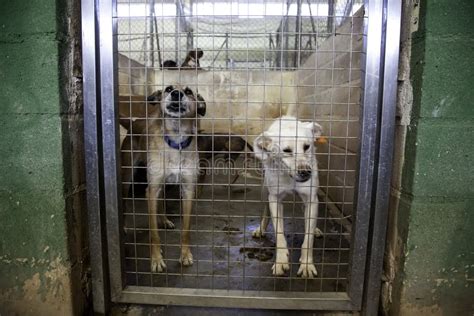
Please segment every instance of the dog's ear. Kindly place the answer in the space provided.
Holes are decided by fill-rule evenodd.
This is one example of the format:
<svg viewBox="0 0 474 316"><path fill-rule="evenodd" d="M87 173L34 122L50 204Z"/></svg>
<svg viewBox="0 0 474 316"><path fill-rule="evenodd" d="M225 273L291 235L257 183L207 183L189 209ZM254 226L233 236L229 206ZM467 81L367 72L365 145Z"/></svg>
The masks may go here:
<svg viewBox="0 0 474 316"><path fill-rule="evenodd" d="M315 139L319 138L322 135L323 129L321 125L315 122L310 122L309 124L308 122L308 126L312 131L313 135Z"/></svg>
<svg viewBox="0 0 474 316"><path fill-rule="evenodd" d="M273 147L273 142L271 137L267 135L264 132L258 136L254 141L254 145L253 147L255 154L256 157L262 160L266 160L271 152Z"/></svg>
<svg viewBox="0 0 474 316"><path fill-rule="evenodd" d="M322 126L319 124L315 122L310 122L312 123L308 123L308 127L312 130L313 136L313 140L315 145L319 144L323 144L327 142L326 138L323 135L322 137L323 130Z"/></svg>
<svg viewBox="0 0 474 316"><path fill-rule="evenodd" d="M159 104L157 103L161 102L162 96L162 90L158 90L156 91L147 97L147 100L149 104L154 105Z"/></svg>
<svg viewBox="0 0 474 316"><path fill-rule="evenodd" d="M203 57L203 50L199 48L197 48L196 51L197 57L196 55L197 59L199 59Z"/></svg>
<svg viewBox="0 0 474 316"><path fill-rule="evenodd" d="M198 116L202 117L205 116L206 112L206 103L203 97L202 97L198 92L196 96L197 102L197 112Z"/></svg>
<svg viewBox="0 0 474 316"><path fill-rule="evenodd" d="M203 50L199 48L197 48L194 50L189 51L188 55L196 60L200 60L198 59L202 58L203 54Z"/></svg>

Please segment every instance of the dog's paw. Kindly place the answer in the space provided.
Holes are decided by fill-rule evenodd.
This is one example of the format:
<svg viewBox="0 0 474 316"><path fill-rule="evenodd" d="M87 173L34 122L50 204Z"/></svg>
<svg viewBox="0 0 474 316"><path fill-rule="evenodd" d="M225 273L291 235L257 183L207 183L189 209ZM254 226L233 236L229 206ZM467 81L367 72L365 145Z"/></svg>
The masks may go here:
<svg viewBox="0 0 474 316"><path fill-rule="evenodd" d="M166 265L161 254L158 256L156 256L152 257L151 262L151 272L157 273L162 272L166 269Z"/></svg>
<svg viewBox="0 0 474 316"><path fill-rule="evenodd" d="M193 263L193 258L192 254L190 250L186 250L188 251L182 251L181 256L179 260L182 265L185 266L191 266Z"/></svg>
<svg viewBox="0 0 474 316"><path fill-rule="evenodd" d="M272 267L272 271L273 275L277 276L281 276L285 274L285 272L289 270L290 266L289 267L289 263L275 263Z"/></svg>
<svg viewBox="0 0 474 316"><path fill-rule="evenodd" d="M290 266L289 265L289 258L288 260L289 255L288 250L285 250L281 249L277 252L276 256L275 263L272 267L273 276L274 275L279 276L284 275L285 272L289 270Z"/></svg>
<svg viewBox="0 0 474 316"><path fill-rule="evenodd" d="M167 219L164 219L162 223L163 227L165 227L167 229L173 229L175 228L175 224L173 222L166 218Z"/></svg>
<svg viewBox="0 0 474 316"><path fill-rule="evenodd" d="M264 234L266 234L262 231L261 226L258 226L252 233L252 237L256 238L260 238L264 237Z"/></svg>
<svg viewBox="0 0 474 316"><path fill-rule="evenodd" d="M323 237L323 233L320 229L316 227L314 231L314 234L316 238L320 238Z"/></svg>
<svg viewBox="0 0 474 316"><path fill-rule="evenodd" d="M311 279L317 276L317 272L316 268L313 263L301 263L297 275L302 277L303 278L307 278Z"/></svg>

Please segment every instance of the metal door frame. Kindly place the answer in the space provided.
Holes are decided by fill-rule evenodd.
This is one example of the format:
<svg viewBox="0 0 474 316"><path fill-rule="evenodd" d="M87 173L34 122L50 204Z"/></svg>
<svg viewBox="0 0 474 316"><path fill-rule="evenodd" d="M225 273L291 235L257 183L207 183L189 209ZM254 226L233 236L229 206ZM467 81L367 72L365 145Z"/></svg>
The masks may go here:
<svg viewBox="0 0 474 316"><path fill-rule="evenodd" d="M377 315L385 240L390 179L392 163L401 11L401 0L366 0L365 5L362 62L362 83L361 122L359 164L355 202L356 208L352 241L348 291L344 293L326 292L303 293L236 291L125 286L122 276L121 218L119 214L121 200L119 196L118 132L117 107L117 65L115 58L118 43L114 39L117 23L115 16L116 0L82 0L82 27L85 141L88 207L94 311L102 313L107 312L110 302L177 305L281 309L346 310L364 310L366 315Z"/></svg>

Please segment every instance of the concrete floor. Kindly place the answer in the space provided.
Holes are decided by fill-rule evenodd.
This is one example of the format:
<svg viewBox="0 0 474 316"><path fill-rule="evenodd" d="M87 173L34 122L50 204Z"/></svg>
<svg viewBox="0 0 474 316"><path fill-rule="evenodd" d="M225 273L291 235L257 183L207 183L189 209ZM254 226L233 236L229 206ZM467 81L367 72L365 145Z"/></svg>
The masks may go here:
<svg viewBox="0 0 474 316"><path fill-rule="evenodd" d="M167 268L163 273L150 273L150 259L147 209L143 191L139 187L135 187L135 201L129 204L130 213L125 214L125 257L126 281L128 285L183 288L284 291L297 291L312 292L317 291L342 292L346 290L349 253L349 243L341 225L330 219L325 204L320 204L318 226L325 235L315 241L314 256L319 276L312 280L301 279L296 275L301 244L304 236L303 204L296 198L288 198L285 202L285 232L290 250L290 271L284 277L275 277L270 273L273 262L275 241L271 223L265 237L260 239L252 238L252 232L259 224L261 213L266 204L265 193L261 180L248 178L241 176L234 184L230 185L233 178L228 169L218 170L213 169L211 174L207 176L200 195L194 206L192 217L191 247L195 263L190 267L182 267L178 260L180 252L180 233L181 223L178 186L169 186L166 191L166 210L168 218L176 224L175 229L161 229L160 234L163 245L163 252ZM242 165L241 159L236 164L237 168Z"/></svg>

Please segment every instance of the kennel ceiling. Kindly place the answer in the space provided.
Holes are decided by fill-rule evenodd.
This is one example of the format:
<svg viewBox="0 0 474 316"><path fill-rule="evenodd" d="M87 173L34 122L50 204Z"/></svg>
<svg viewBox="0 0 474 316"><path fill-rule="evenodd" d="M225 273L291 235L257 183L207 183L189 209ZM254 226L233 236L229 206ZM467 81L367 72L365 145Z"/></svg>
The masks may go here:
<svg viewBox="0 0 474 316"><path fill-rule="evenodd" d="M127 51L130 58L148 66L159 66L159 61L169 60L182 61L187 51L193 47L199 47L207 52L202 60L203 66L209 69L223 68L248 67L250 61L255 65L264 65L274 67L297 67L308 57L316 46L333 33L333 29L342 23L345 16L350 16L362 7L362 0L316 1L312 0L300 1L247 1L243 2L215 1L163 1L135 2L119 1L117 5L117 16L125 19L119 19L119 33L132 35L127 38L123 35L118 43L122 51ZM296 62L296 54L291 50L300 50L304 57ZM299 34L301 43L297 46L295 34ZM278 58L281 54L285 55L283 59Z"/></svg>

